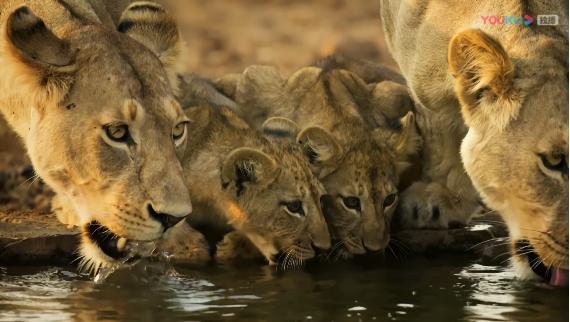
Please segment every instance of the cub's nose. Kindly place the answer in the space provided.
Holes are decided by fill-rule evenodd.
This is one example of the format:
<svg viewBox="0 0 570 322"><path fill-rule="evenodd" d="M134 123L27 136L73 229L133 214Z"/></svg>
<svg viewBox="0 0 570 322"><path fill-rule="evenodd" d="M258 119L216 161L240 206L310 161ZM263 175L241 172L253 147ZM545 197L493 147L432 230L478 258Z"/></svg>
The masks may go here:
<svg viewBox="0 0 570 322"><path fill-rule="evenodd" d="M147 207L148 212L150 216L150 217L159 222L163 225L165 231L174 226L186 217L187 216L175 216L165 213L161 213L155 210L151 204L150 203Z"/></svg>

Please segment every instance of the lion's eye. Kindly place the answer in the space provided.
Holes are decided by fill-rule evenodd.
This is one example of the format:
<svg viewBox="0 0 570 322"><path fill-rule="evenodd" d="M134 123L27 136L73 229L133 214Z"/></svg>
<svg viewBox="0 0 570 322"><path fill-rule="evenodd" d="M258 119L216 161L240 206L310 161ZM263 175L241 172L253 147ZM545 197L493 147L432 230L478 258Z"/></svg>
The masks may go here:
<svg viewBox="0 0 570 322"><path fill-rule="evenodd" d="M118 123L120 124L112 124L104 126L104 129L106 134L108 138L114 141L123 143L128 141L130 135L129 132L128 126L126 124L122 124Z"/></svg>
<svg viewBox="0 0 570 322"><path fill-rule="evenodd" d="M397 198L397 194L395 193L391 193L393 194L390 194L384 199L383 204L383 208L385 209L391 206L396 203Z"/></svg>
<svg viewBox="0 0 570 322"><path fill-rule="evenodd" d="M564 173L568 174L568 164L565 157L561 154L559 153L549 153L547 154L540 154L540 157L543 164L547 169Z"/></svg>
<svg viewBox="0 0 570 322"><path fill-rule="evenodd" d="M301 216L305 216L305 212L303 208L303 204L302 201L298 200L293 200L295 201L283 202L282 203L288 212L292 214Z"/></svg>
<svg viewBox="0 0 570 322"><path fill-rule="evenodd" d="M177 141L183 138L184 135L186 130L186 122L183 122L178 124L173 128L172 132L172 136L175 141Z"/></svg>
<svg viewBox="0 0 570 322"><path fill-rule="evenodd" d="M342 197L342 201L344 205L346 208L358 211L361 211L361 203L359 198L354 196L351 196L347 197Z"/></svg>

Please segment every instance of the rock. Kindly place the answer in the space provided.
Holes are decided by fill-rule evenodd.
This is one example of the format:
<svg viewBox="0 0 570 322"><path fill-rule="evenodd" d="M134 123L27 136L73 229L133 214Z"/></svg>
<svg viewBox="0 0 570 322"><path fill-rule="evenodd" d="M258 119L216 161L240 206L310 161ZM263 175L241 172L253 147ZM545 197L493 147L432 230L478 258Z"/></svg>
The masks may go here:
<svg viewBox="0 0 570 322"><path fill-rule="evenodd" d="M22 263L31 264L69 264L75 257L75 251L78 245L78 230L71 230L60 224L52 213L33 212L24 212L22 213L0 213L0 264L18 264Z"/></svg>
<svg viewBox="0 0 570 322"><path fill-rule="evenodd" d="M441 230L404 230L394 234L392 237L402 243L408 252L419 254L447 252L473 253L480 257L495 260L501 254L506 254L508 246L504 244L508 237L508 232L506 227L499 215L487 215L482 217L476 218L466 227L457 229Z"/></svg>
<svg viewBox="0 0 570 322"><path fill-rule="evenodd" d="M45 264L49 263L60 264L68 264L75 258L75 254L79 241L77 229L68 229L57 220L54 214L42 212L23 212L21 213L0 213L0 264ZM405 249L407 253L416 255L442 253L471 253L484 259L503 260L508 256L505 242L508 236L505 226L498 216L487 216L476 220L466 228L446 230L406 230L395 233L393 237ZM188 238L179 238L180 234L186 235L187 227L183 227L171 233L169 238L162 244L165 249L174 256L173 260L189 261L194 262L209 259L206 243L201 237L194 234L187 234ZM505 254L505 258L498 258L500 254Z"/></svg>

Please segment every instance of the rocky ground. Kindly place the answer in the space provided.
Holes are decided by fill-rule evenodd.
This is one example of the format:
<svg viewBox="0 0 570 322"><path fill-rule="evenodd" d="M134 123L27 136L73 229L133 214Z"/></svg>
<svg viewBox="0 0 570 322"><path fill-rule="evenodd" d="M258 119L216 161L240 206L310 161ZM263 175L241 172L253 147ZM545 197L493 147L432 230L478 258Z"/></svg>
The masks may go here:
<svg viewBox="0 0 570 322"><path fill-rule="evenodd" d="M35 264L42 264L49 263L66 265L73 261L78 244L79 231L75 229L69 229L59 223L53 214L37 211L26 211L8 214L0 212L0 264L14 264L18 263ZM474 221L470 226L461 229L445 230L410 230L398 232L394 236L393 251L404 254L408 257L413 255L432 256L437 254L453 252L464 253L470 253L483 259L497 261L499 254L504 254L506 250L504 241L507 234L503 225L495 224L497 218L492 216ZM195 262L196 258L188 258L188 254L171 254L178 258L183 258ZM191 247L179 247L179 249L191 249ZM203 261L202 255L198 260Z"/></svg>

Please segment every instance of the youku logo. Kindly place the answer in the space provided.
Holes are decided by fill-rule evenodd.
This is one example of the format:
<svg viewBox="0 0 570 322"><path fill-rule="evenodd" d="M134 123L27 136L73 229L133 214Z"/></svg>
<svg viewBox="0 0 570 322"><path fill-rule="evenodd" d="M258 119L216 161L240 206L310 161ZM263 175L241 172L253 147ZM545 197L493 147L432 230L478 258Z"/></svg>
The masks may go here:
<svg viewBox="0 0 570 322"><path fill-rule="evenodd" d="M499 25L523 25L529 27L534 24L535 20L532 16L526 14L523 16L492 16L494 15L486 16L480 16L484 24Z"/></svg>
<svg viewBox="0 0 570 322"><path fill-rule="evenodd" d="M526 14L523 16L498 16L494 15L486 16L481 16L483 24L498 25L523 25L527 27L532 27L535 23L539 26L554 26L559 24L559 19L558 15L553 14L543 15L538 15L536 19L532 16Z"/></svg>

